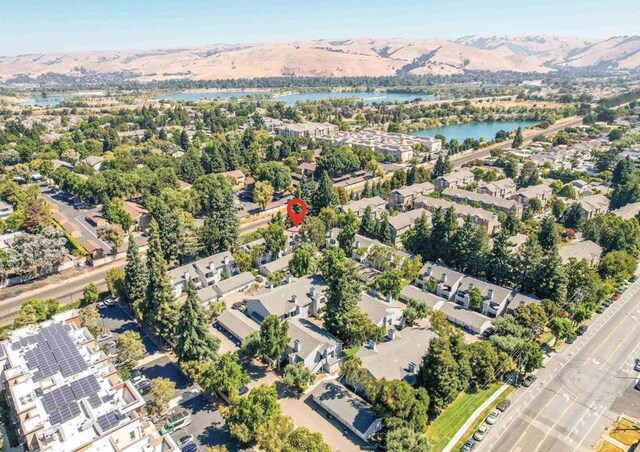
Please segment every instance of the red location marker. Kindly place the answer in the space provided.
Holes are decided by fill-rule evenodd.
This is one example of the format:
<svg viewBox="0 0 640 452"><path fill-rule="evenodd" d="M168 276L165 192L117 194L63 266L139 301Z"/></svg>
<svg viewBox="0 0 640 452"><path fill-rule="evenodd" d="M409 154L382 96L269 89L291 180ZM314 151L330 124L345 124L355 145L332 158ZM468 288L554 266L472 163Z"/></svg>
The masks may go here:
<svg viewBox="0 0 640 452"><path fill-rule="evenodd" d="M305 201L299 198L293 198L288 202L287 207L287 213L292 222L295 227L299 226L303 220L307 210L307 207ZM298 208L294 209L295 206L298 206Z"/></svg>

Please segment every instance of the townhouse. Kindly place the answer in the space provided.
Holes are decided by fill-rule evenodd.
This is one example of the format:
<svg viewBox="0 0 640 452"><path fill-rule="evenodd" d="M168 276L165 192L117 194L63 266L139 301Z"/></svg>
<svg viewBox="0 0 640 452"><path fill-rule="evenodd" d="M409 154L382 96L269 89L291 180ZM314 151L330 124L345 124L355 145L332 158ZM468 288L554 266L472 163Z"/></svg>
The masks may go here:
<svg viewBox="0 0 640 452"><path fill-rule="evenodd" d="M313 373L319 372L328 373L333 373L337 372L344 358L343 346L341 341L317 325L307 319L297 317L287 319L289 342L287 347L284 352L285 358L291 365L300 362Z"/></svg>
<svg viewBox="0 0 640 452"><path fill-rule="evenodd" d="M389 197L389 207L396 210L403 210L412 204L417 197L427 195L433 192L435 188L433 184L429 182L425 182L423 183L415 184L397 189L391 191Z"/></svg>
<svg viewBox="0 0 640 452"><path fill-rule="evenodd" d="M581 260L586 260L589 265L597 265L603 252L603 248L591 240L578 240L566 244L559 248L558 253L562 260L565 264L569 263L570 259Z"/></svg>
<svg viewBox="0 0 640 452"><path fill-rule="evenodd" d="M581 198L576 202L581 206L583 218L586 220L590 219L597 215L602 213L606 213L609 209L609 199L605 196L601 194L596 194Z"/></svg>
<svg viewBox="0 0 640 452"><path fill-rule="evenodd" d="M176 298L186 291L189 280L193 280L197 289L201 289L215 285L221 282L223 278L234 276L239 272L229 250L181 266L169 271L169 275L174 294Z"/></svg>
<svg viewBox="0 0 640 452"><path fill-rule="evenodd" d="M512 295L512 290L481 280L469 276L465 276L460 283L457 291L453 299L457 303L467 309L471 309L481 313L489 317L496 317L503 314ZM474 294L478 294L478 298L475 298Z"/></svg>
<svg viewBox="0 0 640 452"><path fill-rule="evenodd" d="M619 208L611 212L623 219L628 219L636 217L640 214L640 201L635 203L631 203Z"/></svg>
<svg viewBox="0 0 640 452"><path fill-rule="evenodd" d="M414 207L419 208L423 208L434 214L439 209L446 210L453 207L461 223L465 218L470 217L473 223L486 229L488 234L491 235L495 232L500 229L501 225L498 219L498 215L484 209L473 207L468 205L455 203L444 199L422 196L415 199Z"/></svg>
<svg viewBox="0 0 640 452"><path fill-rule="evenodd" d="M496 181L490 182L478 182L477 192L483 194L495 197L505 198L506 199L512 196L516 192L517 188L515 182L510 178L507 178Z"/></svg>
<svg viewBox="0 0 640 452"><path fill-rule="evenodd" d="M444 175L437 178L435 182L435 188L438 190L443 190L447 188L462 188L474 182L475 178L474 174L468 169L460 169Z"/></svg>
<svg viewBox="0 0 640 452"><path fill-rule="evenodd" d="M489 195L483 193L473 192L456 188L447 188L442 191L442 195L447 198L456 202L460 202L474 205L477 204L484 209L491 209L507 213L513 212L518 218L522 218L523 210L523 205L515 201Z"/></svg>
<svg viewBox="0 0 640 452"><path fill-rule="evenodd" d="M363 292L358 302L358 306L361 311L366 314L374 325L380 328L388 328L400 325L403 318L403 305L389 296L384 299L380 299L377 295Z"/></svg>
<svg viewBox="0 0 640 452"><path fill-rule="evenodd" d="M548 185L544 184L537 185L533 185L517 190L511 197L511 198L524 206L525 210L531 199L536 198L540 200L543 206L553 195L553 191Z"/></svg>
<svg viewBox="0 0 640 452"><path fill-rule="evenodd" d="M379 196L368 198L364 198L357 200L351 201L344 206L343 205L343 210L347 212L352 211L359 219L363 216L366 209L370 207L375 218L380 218L386 210L386 206L387 202Z"/></svg>
<svg viewBox="0 0 640 452"><path fill-rule="evenodd" d="M432 215L430 212L423 208L419 208L403 212L387 218L391 231L391 238L394 243L400 242L402 236L410 230L416 220L423 215L426 215L430 224Z"/></svg>

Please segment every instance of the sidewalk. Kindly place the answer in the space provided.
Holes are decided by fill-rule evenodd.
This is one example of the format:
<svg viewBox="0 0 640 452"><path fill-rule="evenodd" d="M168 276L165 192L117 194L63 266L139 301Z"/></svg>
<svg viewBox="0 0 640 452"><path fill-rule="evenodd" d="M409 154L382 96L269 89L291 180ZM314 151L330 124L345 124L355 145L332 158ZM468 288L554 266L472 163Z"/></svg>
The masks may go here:
<svg viewBox="0 0 640 452"><path fill-rule="evenodd" d="M460 439L474 422L478 416L502 394L508 387L508 385L503 385L493 394L479 407L476 410L467 420L461 427L458 431L451 439L442 452L450 452L454 446Z"/></svg>

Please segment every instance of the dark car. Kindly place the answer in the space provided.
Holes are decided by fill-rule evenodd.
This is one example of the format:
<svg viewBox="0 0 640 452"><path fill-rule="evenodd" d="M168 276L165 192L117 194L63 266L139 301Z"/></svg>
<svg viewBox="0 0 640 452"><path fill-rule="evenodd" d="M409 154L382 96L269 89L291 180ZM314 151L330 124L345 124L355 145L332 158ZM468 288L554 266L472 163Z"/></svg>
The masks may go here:
<svg viewBox="0 0 640 452"><path fill-rule="evenodd" d="M606 308L602 305L600 306L596 309L596 313L600 314L604 313L605 309Z"/></svg>
<svg viewBox="0 0 640 452"><path fill-rule="evenodd" d="M635 388L635 389L640 391L640 380L636 383Z"/></svg>
<svg viewBox="0 0 640 452"><path fill-rule="evenodd" d="M522 383L522 386L527 387L531 386L537 379L538 378L534 375L530 375L524 379Z"/></svg>
<svg viewBox="0 0 640 452"><path fill-rule="evenodd" d="M511 402L509 399L505 399L503 400L497 404L496 409L502 412L503 412L510 406Z"/></svg>
<svg viewBox="0 0 640 452"><path fill-rule="evenodd" d="M640 372L640 359L635 359L635 361L634 370Z"/></svg>
<svg viewBox="0 0 640 452"><path fill-rule="evenodd" d="M249 388L245 385L244 385L238 390L238 394L241 395L243 395L249 392Z"/></svg>
<svg viewBox="0 0 640 452"><path fill-rule="evenodd" d="M494 334L495 330L494 328L490 327L489 326L482 334L482 335L484 338L488 338L492 336Z"/></svg>
<svg viewBox="0 0 640 452"><path fill-rule="evenodd" d="M588 326L586 325L582 325L576 330L576 334L579 335L579 336L584 334L588 330Z"/></svg>
<svg viewBox="0 0 640 452"><path fill-rule="evenodd" d="M632 276L629 280L629 282L633 283L637 281L638 279L638 277L634 275L635 276Z"/></svg>
<svg viewBox="0 0 640 452"><path fill-rule="evenodd" d="M232 305L232 308L241 312L244 312L246 308L246 307L243 303L239 302L237 302Z"/></svg>
<svg viewBox="0 0 640 452"><path fill-rule="evenodd" d="M574 343L577 338L574 334L573 336L572 336L568 338L567 338L565 342L568 344L570 344Z"/></svg>
<svg viewBox="0 0 640 452"><path fill-rule="evenodd" d="M198 450L198 448L194 443L190 443L182 447L182 452L194 452Z"/></svg>
<svg viewBox="0 0 640 452"><path fill-rule="evenodd" d="M611 306L613 302L610 300L606 300L602 305L606 308Z"/></svg>
<svg viewBox="0 0 640 452"><path fill-rule="evenodd" d="M468 452L474 449L476 445L476 441L472 439L469 439L468 441L464 443L460 450L462 452Z"/></svg>

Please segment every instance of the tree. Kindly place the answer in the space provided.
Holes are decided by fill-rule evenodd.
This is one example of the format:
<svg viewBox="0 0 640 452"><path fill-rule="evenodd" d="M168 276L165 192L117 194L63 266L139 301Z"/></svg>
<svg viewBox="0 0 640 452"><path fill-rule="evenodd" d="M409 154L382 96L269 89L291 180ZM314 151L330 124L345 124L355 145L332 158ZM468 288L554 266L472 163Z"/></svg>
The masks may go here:
<svg viewBox="0 0 640 452"><path fill-rule="evenodd" d="M229 352L206 362L200 382L205 390L210 393L222 393L232 401L235 401L238 397L238 392L241 387L249 382L250 378L239 363L237 353Z"/></svg>
<svg viewBox="0 0 640 452"><path fill-rule="evenodd" d="M519 149L523 144L523 138L522 131L521 127L517 127L519 128L516 130L512 144L512 148L515 149Z"/></svg>
<svg viewBox="0 0 640 452"><path fill-rule="evenodd" d="M598 268L600 275L603 279L611 278L618 284L628 280L634 273L637 267L637 260L624 250L620 250L616 251L611 251L604 255L599 264Z"/></svg>
<svg viewBox="0 0 640 452"><path fill-rule="evenodd" d="M32 298L22 304L12 325L14 329L28 325L38 323L50 319L58 310L59 305L57 300L54 299L44 300Z"/></svg>
<svg viewBox="0 0 640 452"><path fill-rule="evenodd" d="M415 324L416 320L421 319L426 319L429 313L429 308L427 304L424 300L414 299L409 299L405 308L403 312L403 316L405 321L408 326L411 326Z"/></svg>
<svg viewBox="0 0 640 452"><path fill-rule="evenodd" d="M108 269L105 279L108 289L111 294L113 298L119 298L123 301L126 297L125 286L125 276L124 269L120 267Z"/></svg>
<svg viewBox="0 0 640 452"><path fill-rule="evenodd" d="M260 385L250 391L247 396L238 398L236 403L228 407L221 408L221 413L232 435L242 442L247 443L254 439L259 428L264 425L273 417L280 413L280 407L278 403L276 390L274 386Z"/></svg>
<svg viewBox="0 0 640 452"><path fill-rule="evenodd" d="M294 429L294 425L292 419L288 416L279 413L272 416L262 425L256 430L256 441L262 451L269 452L282 452L286 446L288 438Z"/></svg>
<svg viewBox="0 0 640 452"><path fill-rule="evenodd" d="M313 196L312 206L314 215L317 215L323 208L328 207L336 206L338 203L337 195L333 186L333 182L328 174L325 170L321 176L318 186Z"/></svg>
<svg viewBox="0 0 640 452"><path fill-rule="evenodd" d="M514 312L514 316L517 322L527 329L542 331L547 323L547 315L544 309L541 305L533 304L534 303L518 307Z"/></svg>
<svg viewBox="0 0 640 452"><path fill-rule="evenodd" d="M299 427L292 431L287 440L287 443L282 452L297 452L301 451L310 452L331 452L331 447L325 443L321 433L312 432L305 427Z"/></svg>
<svg viewBox="0 0 640 452"><path fill-rule="evenodd" d="M142 308L144 303L147 284L147 272L139 254L138 246L130 235L126 258L126 264L124 272L124 301L135 311L137 318L142 318Z"/></svg>
<svg viewBox="0 0 640 452"><path fill-rule="evenodd" d="M527 187L533 185L537 185L539 182L539 174L537 166L533 161L527 160L523 165L522 169L520 173L516 179L516 185L520 188Z"/></svg>
<svg viewBox="0 0 640 452"><path fill-rule="evenodd" d="M563 340L568 339L574 336L574 332L573 327L570 320L566 318L554 317L549 323L549 327L553 335L559 340Z"/></svg>
<svg viewBox="0 0 640 452"><path fill-rule="evenodd" d="M315 377L311 371L305 367L304 362L298 362L294 364L288 364L285 368L283 378L286 384L295 388L300 392L304 391L308 386L312 384L315 379Z"/></svg>
<svg viewBox="0 0 640 452"><path fill-rule="evenodd" d="M389 295L395 299L399 298L400 291L405 284L404 275L401 269L395 268L391 268L386 270L377 276L374 281L374 287L385 295Z"/></svg>
<svg viewBox="0 0 640 452"><path fill-rule="evenodd" d="M288 329L288 323L281 321L279 317L275 315L268 315L261 324L259 332L260 342L260 352L264 355L277 363L281 361L284 352L289 342Z"/></svg>
<svg viewBox="0 0 640 452"><path fill-rule="evenodd" d="M97 336L101 329L99 325L100 317L97 309L95 305L90 305L80 310L80 317L81 325L87 328L92 335Z"/></svg>
<svg viewBox="0 0 640 452"><path fill-rule="evenodd" d="M303 230L304 238L310 242L315 245L316 248L321 248L325 245L326 241L327 233L327 228L324 222L320 218L313 216L309 215L305 217L303 224Z"/></svg>
<svg viewBox="0 0 640 452"><path fill-rule="evenodd" d="M583 211L581 205L578 203L574 203L566 210L564 218L564 225L568 228L576 229L580 229L583 222Z"/></svg>
<svg viewBox="0 0 640 452"><path fill-rule="evenodd" d="M556 227L555 222L551 216L546 216L542 222L540 229L538 233L538 241L544 250L549 250L556 246L558 241L558 235Z"/></svg>
<svg viewBox="0 0 640 452"><path fill-rule="evenodd" d="M342 222L341 228L337 238L338 243L340 247L346 254L350 254L355 238L355 236L358 230L358 219L352 211L348 211Z"/></svg>
<svg viewBox="0 0 640 452"><path fill-rule="evenodd" d="M417 432L407 427L400 427L402 428L393 429L388 431L386 437L386 446L388 452L430 452L432 447L427 438L421 431Z"/></svg>
<svg viewBox="0 0 640 452"><path fill-rule="evenodd" d="M452 168L448 154L445 158L441 153L437 159L435 165L434 164L433 177L435 178L443 176L448 173L451 172Z"/></svg>
<svg viewBox="0 0 640 452"><path fill-rule="evenodd" d="M125 231L129 231L133 225L134 221L124 208L124 200L118 198L104 200L102 211L103 217L112 223L120 225Z"/></svg>
<svg viewBox="0 0 640 452"><path fill-rule="evenodd" d="M291 171L287 166L280 162L271 161L273 162L266 162L259 166L257 173L257 181L268 182L276 192L281 192L287 189L291 186L292 179L291 178Z"/></svg>
<svg viewBox="0 0 640 452"><path fill-rule="evenodd" d="M615 167L613 171L611 182L614 184L620 184L624 185L632 181L633 176L635 172L635 164L633 160L628 156L618 162Z"/></svg>
<svg viewBox="0 0 640 452"><path fill-rule="evenodd" d="M469 216L465 220L463 226L455 229L455 234L451 237L450 242L451 249L447 253L447 261L453 266L464 272L475 274L479 273L483 270L482 265L486 253L488 248L488 238L483 228L475 225Z"/></svg>
<svg viewBox="0 0 640 452"><path fill-rule="evenodd" d="M175 353L180 361L190 361L195 360L200 361L213 358L216 354L220 345L220 340L209 332L207 318L196 291L196 287L194 282L191 278L188 283L186 300L180 308L180 313L176 328L177 341L175 349Z"/></svg>
<svg viewBox="0 0 640 452"><path fill-rule="evenodd" d="M95 304L99 299L100 295L100 291L97 285L90 283L83 288L83 296L82 303L86 305Z"/></svg>
<svg viewBox="0 0 640 452"><path fill-rule="evenodd" d="M363 235L370 238L375 238L376 234L376 223L371 206L367 206L364 211L360 224L359 230L359 234Z"/></svg>
<svg viewBox="0 0 640 452"><path fill-rule="evenodd" d="M266 250L268 252L273 256L277 256L282 251L286 248L287 242L287 237L285 234L285 226L283 217L279 214L273 216L269 223L262 232L262 236L265 240Z"/></svg>
<svg viewBox="0 0 640 452"><path fill-rule="evenodd" d="M416 431L423 431L427 423L427 416L430 400L427 391L421 387L415 389L405 381L395 380L386 380L384 378L378 382L376 393L372 401L373 409L379 416L384 417L386 427L391 429L403 427L408 427Z"/></svg>
<svg viewBox="0 0 640 452"><path fill-rule="evenodd" d="M416 255L420 255L424 259L428 259L430 255L430 249L429 242L431 233L430 218L424 214L415 221L413 226L410 231L403 236L403 243L406 249ZM362 222L364 224L364 216Z"/></svg>
<svg viewBox="0 0 640 452"><path fill-rule="evenodd" d="M293 276L298 278L310 274L315 269L315 261L312 250L307 244L307 246L301 245L294 252L288 266L289 270Z"/></svg>
<svg viewBox="0 0 640 452"><path fill-rule="evenodd" d="M510 249L511 245L509 241L509 236L505 231L501 231L493 238L493 247L490 253L487 253L485 269L488 279L500 285L512 285L512 271L514 264L514 259Z"/></svg>
<svg viewBox="0 0 640 452"><path fill-rule="evenodd" d="M162 377L158 377L151 380L150 385L150 393L153 397L153 405L155 413L162 413L167 410L169 403L175 394L175 382L168 378Z"/></svg>
<svg viewBox="0 0 640 452"><path fill-rule="evenodd" d="M24 210L24 217L23 228L29 233L40 233L43 229L51 224L51 220L52 210L50 205L45 199L36 198L29 200Z"/></svg>
<svg viewBox="0 0 640 452"><path fill-rule="evenodd" d="M116 337L116 349L118 361L122 362L126 362L129 369L136 367L138 361L144 357L146 353L146 350L142 341L139 333L134 331L126 331Z"/></svg>
<svg viewBox="0 0 640 452"><path fill-rule="evenodd" d="M494 381L495 377L506 370L500 366L500 358L498 353L491 343L486 341L479 341L469 344L469 360L472 372L472 384L483 389L489 384Z"/></svg>
<svg viewBox="0 0 640 452"><path fill-rule="evenodd" d="M267 182L257 181L254 186L253 193L253 198L254 202L260 206L264 210L267 204L273 200L274 188Z"/></svg>
<svg viewBox="0 0 640 452"><path fill-rule="evenodd" d="M63 233L60 229L51 226L50 225L37 234L25 234L21 235L16 238L10 251L8 260L6 266L13 269L16 274L21 275L37 276L49 272L63 262L67 254L65 246L67 241Z"/></svg>

